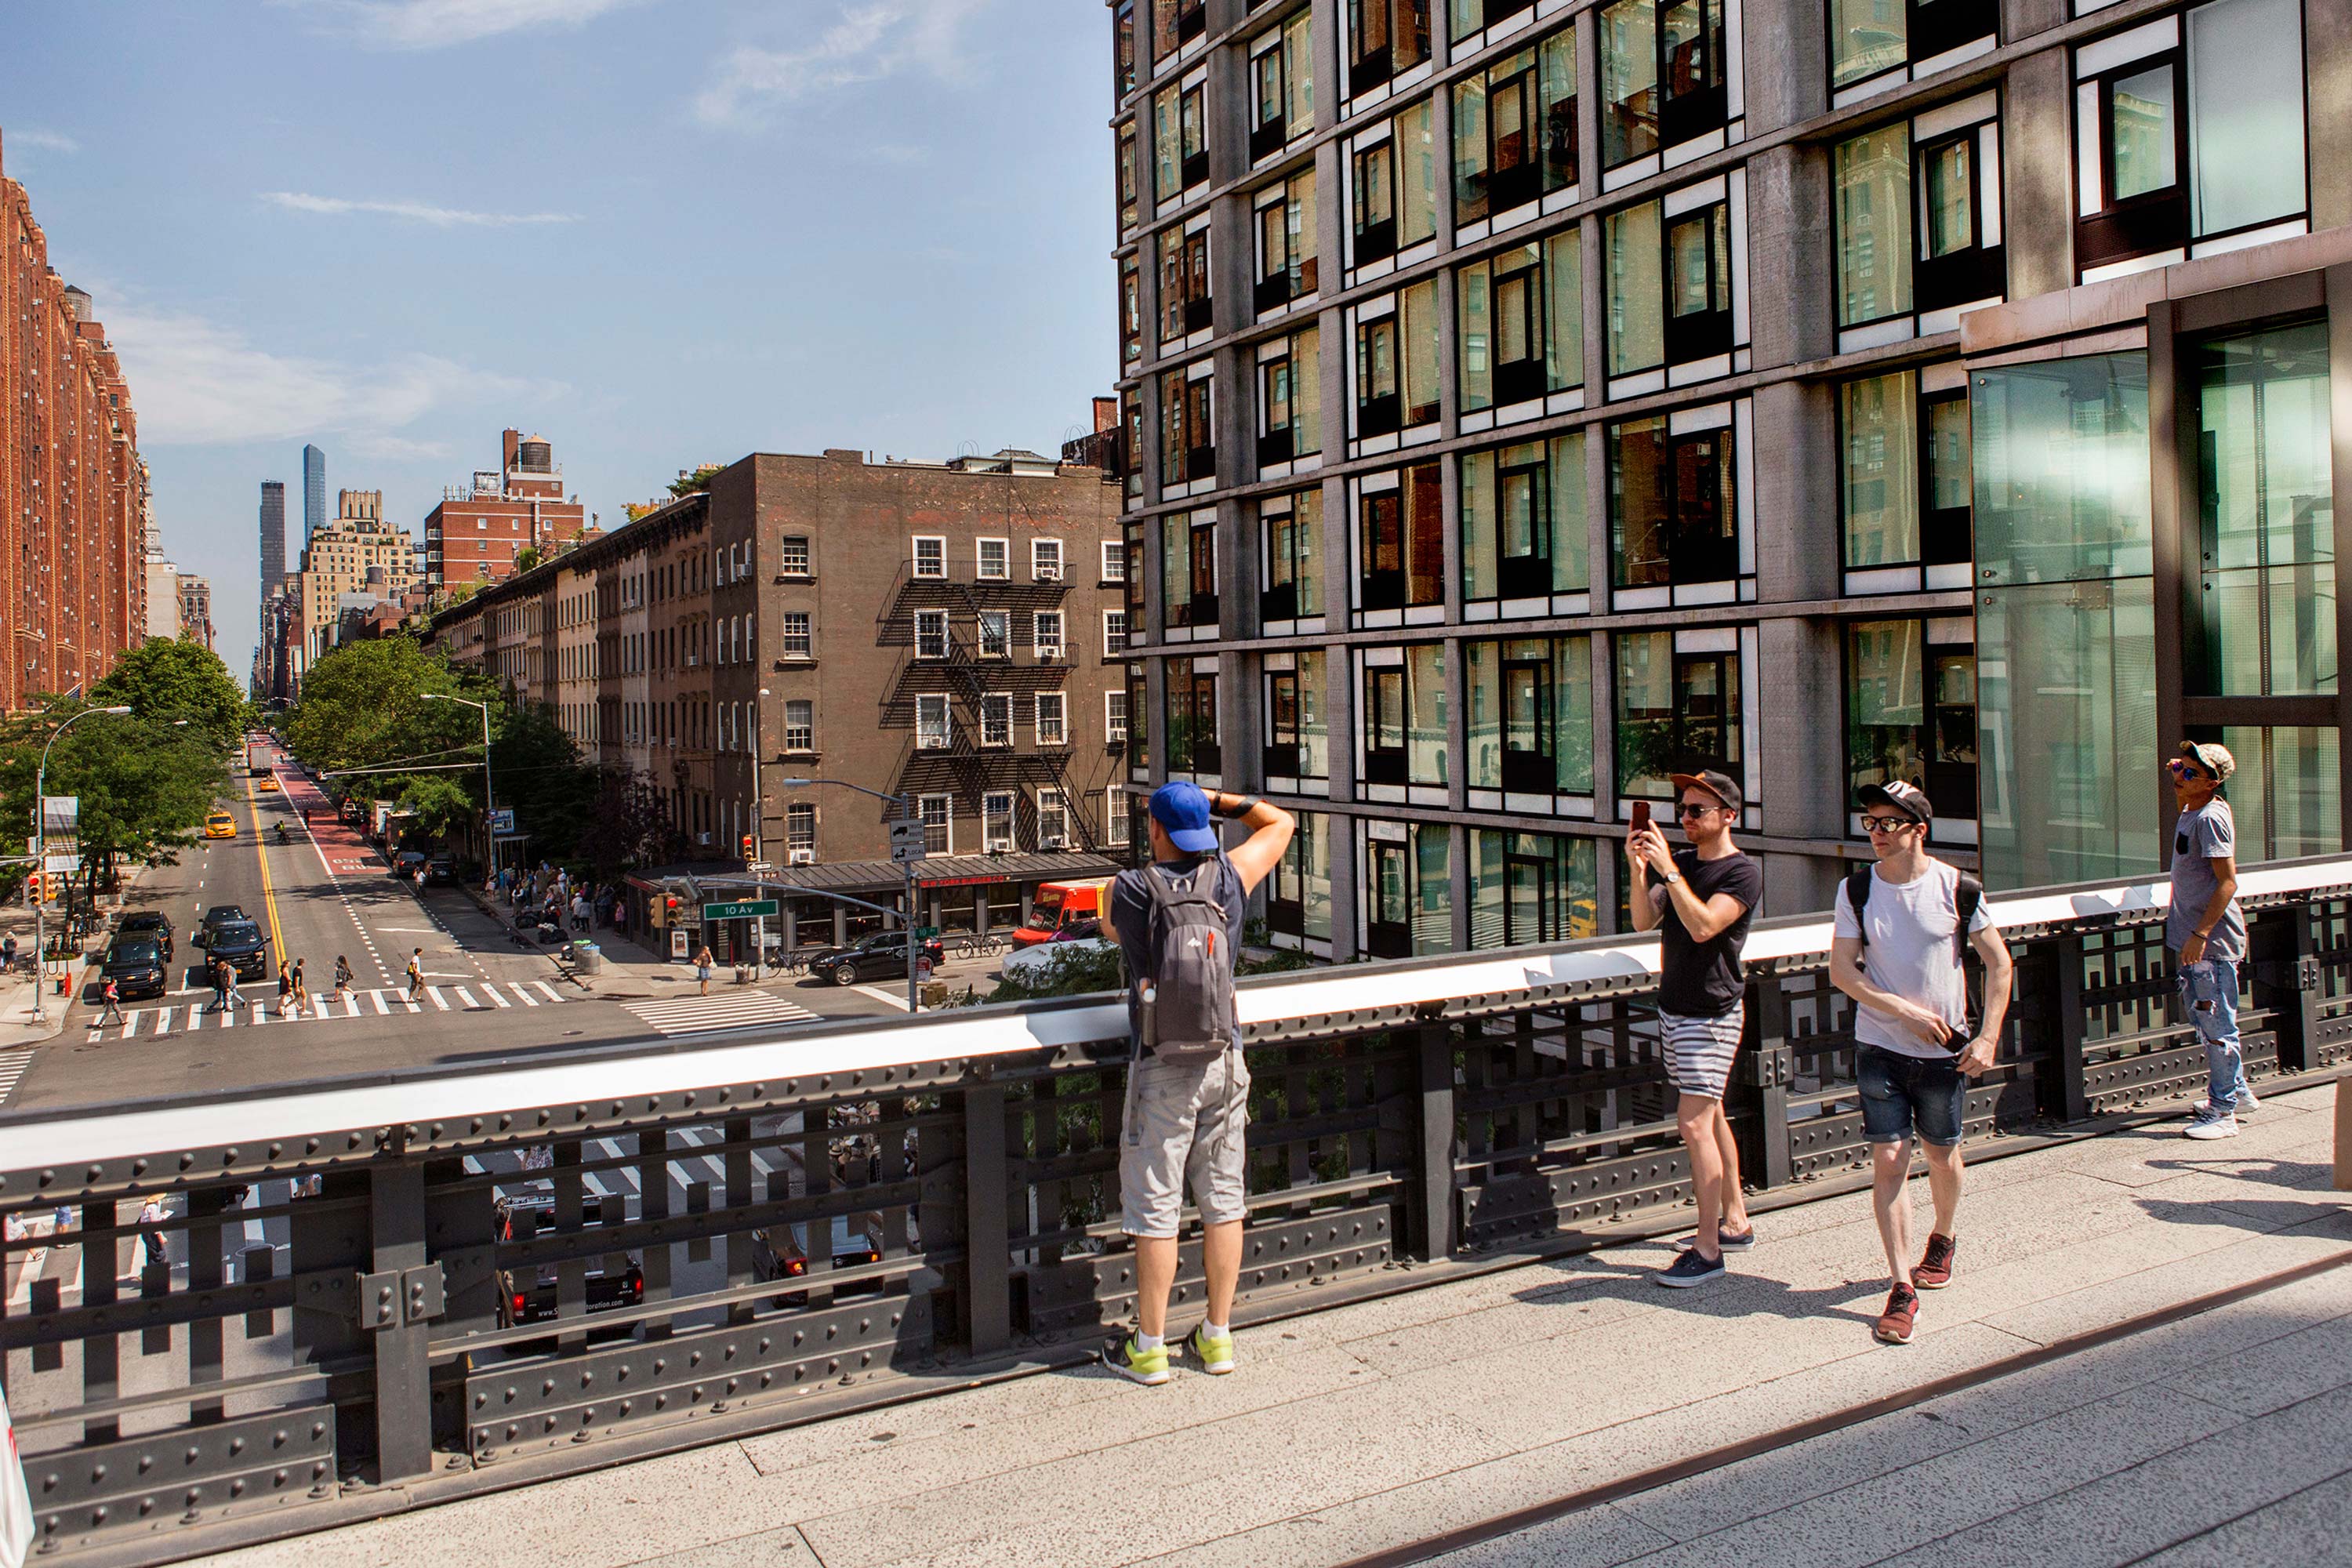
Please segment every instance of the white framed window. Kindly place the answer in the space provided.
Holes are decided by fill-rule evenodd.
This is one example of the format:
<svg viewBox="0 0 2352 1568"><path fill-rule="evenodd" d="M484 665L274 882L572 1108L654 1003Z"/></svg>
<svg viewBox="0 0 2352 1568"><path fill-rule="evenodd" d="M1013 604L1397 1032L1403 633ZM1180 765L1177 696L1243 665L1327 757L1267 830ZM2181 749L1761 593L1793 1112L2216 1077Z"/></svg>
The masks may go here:
<svg viewBox="0 0 2352 1568"><path fill-rule="evenodd" d="M983 848L984 852L1011 851L1015 847L1013 808L1014 796L1010 791L992 791L983 795Z"/></svg>
<svg viewBox="0 0 2352 1568"><path fill-rule="evenodd" d="M1126 581L1127 574L1126 547L1122 541L1106 541L1101 542L1101 581L1108 583L1122 583Z"/></svg>
<svg viewBox="0 0 2352 1568"><path fill-rule="evenodd" d="M784 747L786 751L802 752L814 751L813 700L788 700L784 704Z"/></svg>
<svg viewBox="0 0 2352 1568"><path fill-rule="evenodd" d="M1126 846L1129 841L1129 796L1124 789L1114 786L1106 791L1106 835L1108 843L1112 846Z"/></svg>
<svg viewBox="0 0 2352 1568"><path fill-rule="evenodd" d="M1036 847L1041 849L1054 849L1066 847L1069 837L1068 811L1064 795L1059 789L1042 789L1038 792L1036 808Z"/></svg>
<svg viewBox="0 0 2352 1568"><path fill-rule="evenodd" d="M1001 659L1009 656L1009 614L1000 610L983 610L977 613L978 644L978 656L984 658Z"/></svg>
<svg viewBox="0 0 2352 1568"><path fill-rule="evenodd" d="M1123 742L1128 736L1128 691L1123 689L1114 689L1105 692L1106 738L1111 742Z"/></svg>
<svg viewBox="0 0 2352 1568"><path fill-rule="evenodd" d="M952 853L952 824L950 795L935 794L919 796L919 810L924 827L926 853L943 855Z"/></svg>
<svg viewBox="0 0 2352 1568"><path fill-rule="evenodd" d="M1067 743L1067 714L1066 695L1062 692L1036 693L1034 721L1037 742L1041 745L1062 745Z"/></svg>
<svg viewBox="0 0 2352 1568"><path fill-rule="evenodd" d="M782 612L782 652L784 657L793 658L805 658L812 656L813 648L810 612Z"/></svg>
<svg viewBox="0 0 2352 1568"><path fill-rule="evenodd" d="M1009 540L1004 538L982 538L976 541L977 557L977 575L982 580L1004 581L1010 579L1010 559Z"/></svg>
<svg viewBox="0 0 2352 1568"><path fill-rule="evenodd" d="M922 694L916 697L917 744L919 749L948 749L951 743L951 722L948 697L944 694Z"/></svg>
<svg viewBox="0 0 2352 1568"><path fill-rule="evenodd" d="M1032 541L1032 577L1037 581L1060 581L1063 575L1063 542L1057 539L1036 539Z"/></svg>
<svg viewBox="0 0 2352 1568"><path fill-rule="evenodd" d="M948 613L942 610L917 610L915 614L915 657L925 659L945 659L949 653Z"/></svg>
<svg viewBox="0 0 2352 1568"><path fill-rule="evenodd" d="M814 803L796 802L787 805L786 823L787 849L813 854L816 847L817 821L817 807Z"/></svg>
<svg viewBox="0 0 2352 1568"><path fill-rule="evenodd" d="M1063 656L1065 623L1063 611L1037 611L1033 617L1033 641L1034 656L1039 659L1058 659Z"/></svg>
<svg viewBox="0 0 2352 1568"><path fill-rule="evenodd" d="M984 694L981 700L981 742L983 746L1001 747L1012 745L1013 710L1011 695L1004 693Z"/></svg>
<svg viewBox="0 0 2352 1568"><path fill-rule="evenodd" d="M1102 640L1103 657L1107 661L1117 659L1127 644L1127 611L1122 608L1102 612Z"/></svg>
<svg viewBox="0 0 2352 1568"><path fill-rule="evenodd" d="M780 542L779 559L779 571L782 575L806 576L811 574L811 559L810 540L805 536L782 536Z"/></svg>
<svg viewBox="0 0 2352 1568"><path fill-rule="evenodd" d="M945 536L914 536L912 542L912 574L917 579L943 579L946 575Z"/></svg>

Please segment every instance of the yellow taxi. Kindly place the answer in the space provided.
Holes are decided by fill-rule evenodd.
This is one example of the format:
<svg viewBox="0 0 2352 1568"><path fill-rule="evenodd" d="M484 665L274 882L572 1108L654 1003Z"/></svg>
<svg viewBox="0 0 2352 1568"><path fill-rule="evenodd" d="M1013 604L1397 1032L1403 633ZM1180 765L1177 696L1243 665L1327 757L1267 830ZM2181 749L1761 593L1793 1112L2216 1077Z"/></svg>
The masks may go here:
<svg viewBox="0 0 2352 1568"><path fill-rule="evenodd" d="M205 836L208 838L234 838L237 836L235 818L226 811L215 811L207 816L205 826Z"/></svg>
<svg viewBox="0 0 2352 1568"><path fill-rule="evenodd" d="M257 782L256 787L257 793L275 793L279 792L280 787L274 775L265 774Z"/></svg>

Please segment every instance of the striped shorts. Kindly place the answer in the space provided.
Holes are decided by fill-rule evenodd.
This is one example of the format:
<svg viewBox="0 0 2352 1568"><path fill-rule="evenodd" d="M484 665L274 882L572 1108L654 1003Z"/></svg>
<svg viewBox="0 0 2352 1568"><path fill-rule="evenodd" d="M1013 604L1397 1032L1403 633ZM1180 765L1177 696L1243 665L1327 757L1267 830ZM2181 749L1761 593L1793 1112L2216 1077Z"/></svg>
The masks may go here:
<svg viewBox="0 0 2352 1568"><path fill-rule="evenodd" d="M1661 1011L1659 1017L1669 1083L1683 1093L1721 1100L1725 1097L1732 1063L1744 1029L1744 1002L1726 1014L1715 1016L1687 1016Z"/></svg>

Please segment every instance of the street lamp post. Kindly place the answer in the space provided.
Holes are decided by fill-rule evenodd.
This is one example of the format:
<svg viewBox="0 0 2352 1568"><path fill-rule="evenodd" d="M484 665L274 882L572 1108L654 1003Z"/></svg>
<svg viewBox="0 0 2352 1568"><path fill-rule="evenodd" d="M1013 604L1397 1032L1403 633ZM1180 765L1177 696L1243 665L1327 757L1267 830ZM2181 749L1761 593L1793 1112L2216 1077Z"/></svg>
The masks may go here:
<svg viewBox="0 0 2352 1568"><path fill-rule="evenodd" d="M36 900L37 928L35 959L36 979L32 1021L37 1024L47 1021L43 999L46 984L46 918L47 866L46 823L43 813L47 759L57 740L76 721L97 713L123 716L132 712L129 706L87 709L71 716L59 725L44 747L37 770L34 823L38 872L42 879L43 898Z"/></svg>
<svg viewBox="0 0 2352 1568"><path fill-rule="evenodd" d="M905 919L908 1008L910 1016L919 1010L919 985L917 973L917 950L915 932L919 924L918 904L919 891L915 861L904 861L906 909ZM781 788L800 788L816 785L832 785L852 789L895 806L903 816L914 816L910 796L888 794L849 782L831 779L789 778L780 782Z"/></svg>
<svg viewBox="0 0 2352 1568"><path fill-rule="evenodd" d="M447 700L476 708L482 713L485 781L485 823L490 887L496 888L499 873L493 782L490 754L489 707L487 702L478 702L450 694L428 692L422 694L424 700Z"/></svg>

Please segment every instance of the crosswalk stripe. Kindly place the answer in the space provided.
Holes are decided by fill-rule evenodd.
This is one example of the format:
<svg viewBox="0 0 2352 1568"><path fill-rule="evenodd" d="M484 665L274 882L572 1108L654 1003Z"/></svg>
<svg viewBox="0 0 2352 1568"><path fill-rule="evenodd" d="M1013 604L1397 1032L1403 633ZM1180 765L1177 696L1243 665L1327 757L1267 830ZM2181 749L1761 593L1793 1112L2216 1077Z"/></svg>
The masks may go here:
<svg viewBox="0 0 2352 1568"><path fill-rule="evenodd" d="M543 981L535 981L531 983L551 1000L560 1004L566 999Z"/></svg>
<svg viewBox="0 0 2352 1568"><path fill-rule="evenodd" d="M388 1016L390 1009L381 990L371 990L368 994L379 1016Z"/></svg>
<svg viewBox="0 0 2352 1568"><path fill-rule="evenodd" d="M448 1003L437 986L428 986L426 989L437 1010L448 1011Z"/></svg>
<svg viewBox="0 0 2352 1568"><path fill-rule="evenodd" d="M461 985L452 987L457 995L462 999L466 1007L469 1010L477 1008L480 1005L467 988Z"/></svg>
<svg viewBox="0 0 2352 1568"><path fill-rule="evenodd" d="M516 995L528 1005L535 1007L542 1005L530 995L520 983L510 983L510 987Z"/></svg>
<svg viewBox="0 0 2352 1568"><path fill-rule="evenodd" d="M0 1053L0 1104L5 1104L34 1058L34 1053L30 1050Z"/></svg>
<svg viewBox="0 0 2352 1568"><path fill-rule="evenodd" d="M663 1036L718 1031L769 1024L798 1023L814 1020L817 1015L795 1004L765 993L755 992L746 995L714 997L686 997L626 1005L631 1012Z"/></svg>

